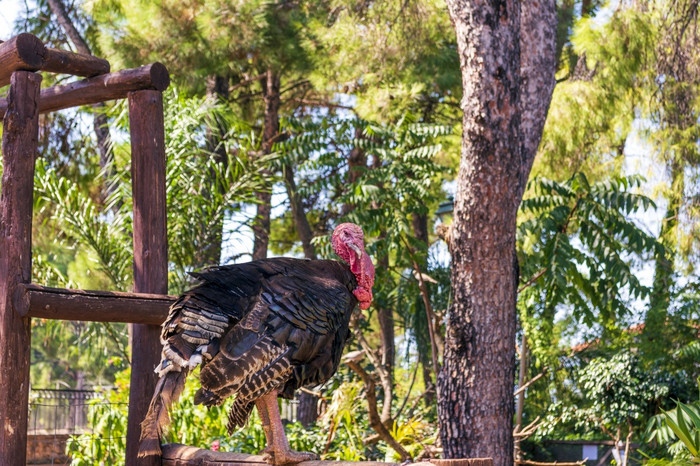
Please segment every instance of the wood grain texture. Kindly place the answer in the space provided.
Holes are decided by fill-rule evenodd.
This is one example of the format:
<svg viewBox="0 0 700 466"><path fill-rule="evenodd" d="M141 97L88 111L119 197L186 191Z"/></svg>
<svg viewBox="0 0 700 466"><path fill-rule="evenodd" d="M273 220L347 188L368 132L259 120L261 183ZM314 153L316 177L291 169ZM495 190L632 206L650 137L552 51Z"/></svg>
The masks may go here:
<svg viewBox="0 0 700 466"><path fill-rule="evenodd" d="M167 239L166 228L165 149L162 93L157 90L142 90L128 93L132 159L133 214L134 268L134 290L138 292L166 294L167 290ZM132 370L127 430L126 465L157 465L160 461L156 456L137 460L138 447L140 435L140 424L146 415L151 398L154 392L157 378L154 369L160 360L160 326L134 324L132 328Z"/></svg>
<svg viewBox="0 0 700 466"><path fill-rule="evenodd" d="M9 84L12 72L17 70L36 71L42 71L88 77L109 73L111 65L106 60L83 53L75 53L68 51L46 47L40 39L30 33L22 33L5 42L0 41L0 87Z"/></svg>
<svg viewBox="0 0 700 466"><path fill-rule="evenodd" d="M156 62L139 68L123 70L78 81L65 85L55 86L41 90L39 113L45 113L77 106L93 104L110 100L125 98L129 92L141 90L155 90L160 91L165 90L169 86L170 80L168 72L164 65ZM7 108L7 103L6 99L0 99L0 116L4 115Z"/></svg>
<svg viewBox="0 0 700 466"><path fill-rule="evenodd" d="M7 41L0 43L0 87L9 84L12 73L18 70L34 71L39 69L44 65L46 58L47 50L42 41L32 34L26 33L22 33Z"/></svg>
<svg viewBox="0 0 700 466"><path fill-rule="evenodd" d="M179 444L165 444L163 448L163 466L239 466L266 465L262 456L233 452L216 452ZM493 461L489 458L476 458L471 459L429 460L413 464L417 466L493 466ZM297 464L303 466L398 466L399 463L380 462L320 461L308 461Z"/></svg>
<svg viewBox="0 0 700 466"><path fill-rule="evenodd" d="M9 105L4 119L2 147L4 165L0 201L0 264L0 465L18 465L26 463L30 353L30 319L22 316L16 311L14 297L19 283L29 283L31 276L31 238L34 165L37 148L38 130L38 104L41 76L27 71L17 71L12 74L8 97Z"/></svg>
<svg viewBox="0 0 700 466"><path fill-rule="evenodd" d="M102 322L122 322L155 325L160 325L167 317L169 309L177 297L165 295L140 293L129 293L53 288L30 284L19 286L16 301L20 312L30 317L61 320L89 321Z"/></svg>
<svg viewBox="0 0 700 466"><path fill-rule="evenodd" d="M58 49L51 48L47 48L47 51L45 63L40 67L41 71L85 77L91 77L108 73L110 72L110 65L107 60L97 57L80 53L75 53Z"/></svg>

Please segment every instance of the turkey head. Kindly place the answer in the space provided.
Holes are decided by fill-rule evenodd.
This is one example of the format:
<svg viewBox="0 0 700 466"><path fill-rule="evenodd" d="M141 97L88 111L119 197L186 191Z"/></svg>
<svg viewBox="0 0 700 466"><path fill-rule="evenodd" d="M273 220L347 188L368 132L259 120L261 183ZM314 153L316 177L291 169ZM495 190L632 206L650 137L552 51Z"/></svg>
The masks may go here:
<svg viewBox="0 0 700 466"><path fill-rule="evenodd" d="M369 255L365 252L363 231L358 225L351 223L342 223L334 231L332 237L332 246L337 255L347 262L357 281L357 288L352 292L358 300L358 307L364 310L369 308L373 297L372 292L372 287L374 283L375 273L374 267Z"/></svg>

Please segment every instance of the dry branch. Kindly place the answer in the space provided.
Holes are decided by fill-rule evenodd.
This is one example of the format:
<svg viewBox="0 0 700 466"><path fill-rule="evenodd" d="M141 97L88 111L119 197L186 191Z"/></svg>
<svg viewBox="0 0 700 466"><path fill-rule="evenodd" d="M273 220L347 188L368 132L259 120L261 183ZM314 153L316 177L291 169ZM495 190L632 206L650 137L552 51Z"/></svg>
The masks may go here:
<svg viewBox="0 0 700 466"><path fill-rule="evenodd" d="M376 385L373 379L360 365L355 359L346 357L344 360L346 364L362 378L365 388L367 400L370 425L385 442L401 456L402 461L410 460L411 456L399 442L394 438L386 427L382 422L377 409L376 389Z"/></svg>
<svg viewBox="0 0 700 466"><path fill-rule="evenodd" d="M542 372L531 379L526 383L520 387L514 392L514 396L516 396L523 392L530 386L535 382L546 375L548 371L547 367L546 366Z"/></svg>

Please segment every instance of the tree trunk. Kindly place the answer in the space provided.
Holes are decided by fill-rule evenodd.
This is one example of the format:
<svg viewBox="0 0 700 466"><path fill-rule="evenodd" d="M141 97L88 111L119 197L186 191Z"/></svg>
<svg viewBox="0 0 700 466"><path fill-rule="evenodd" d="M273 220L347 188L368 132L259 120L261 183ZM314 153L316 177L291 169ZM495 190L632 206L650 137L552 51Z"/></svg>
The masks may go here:
<svg viewBox="0 0 700 466"><path fill-rule="evenodd" d="M266 78L263 82L265 108L262 150L263 154L269 154L276 139L279 131L280 84L279 76L272 69L268 69L266 73ZM271 201L271 191L255 193L258 201L257 208L257 213L253 227L254 239L253 256L253 260L263 259L267 257L270 227Z"/></svg>
<svg viewBox="0 0 700 466"><path fill-rule="evenodd" d="M382 364L386 371L386 375L382 381L382 385L384 394L381 417L382 422L386 425L393 421L391 407L392 409L394 381L395 351L395 339L393 309L382 306L377 308L377 315L380 327L380 332L382 351ZM385 270L388 266L388 258L385 256L378 261L378 267Z"/></svg>
<svg viewBox="0 0 700 466"><path fill-rule="evenodd" d="M347 186L350 186L358 180L362 173L363 169L367 169L367 158L365 152L359 147L355 146L350 152L348 159ZM341 215L345 216L350 212L355 209L355 205L347 203L348 204L343 204L341 211ZM355 139L361 138L363 133L362 128L359 127L355 129Z"/></svg>
<svg viewBox="0 0 700 466"><path fill-rule="evenodd" d="M419 355L419 363L421 363L425 389L427 393L424 397L425 406L429 407L433 406L435 399L435 386L432 374L433 370L437 371L437 369L432 367L430 353L423 355ZM415 237L425 243L427 248L429 241L427 215L415 213L412 216L412 225ZM425 264L420 264L423 269ZM426 319L430 317L426 313ZM436 331L435 334L440 333Z"/></svg>
<svg viewBox="0 0 700 466"><path fill-rule="evenodd" d="M312 243L313 235L312 230L305 212L303 206L302 202L297 193L296 184L294 177L294 168L290 165L284 166L285 185L290 203L291 211L298 237L302 244L305 258L310 259L317 259L314 247Z"/></svg>
<svg viewBox="0 0 700 466"><path fill-rule="evenodd" d="M98 149L100 153L100 167L105 171L105 175L108 177L113 174L112 166L111 141L107 118L104 113L105 107L105 103L99 103L92 106L95 111L93 118L93 126L97 141ZM49 7L55 16L59 24L72 43L78 53L87 55L91 55L91 50L72 22L67 12L62 0L48 0ZM109 186L106 192L109 193Z"/></svg>
<svg viewBox="0 0 700 466"><path fill-rule="evenodd" d="M223 239L223 228L224 222L223 213L217 220L214 228L209 231L202 232L206 235L205 245L196 255L193 266L199 268L219 264L221 260L221 255ZM217 121L207 130L206 139L206 148L216 162L226 167L228 163L228 155L225 147L222 143L227 131L222 122ZM224 76L213 75L208 78L206 91L207 99L215 103L227 102L229 95L229 79ZM210 198L212 190L219 190L222 195L222 187L217 181L215 173L210 173L209 186L203 195Z"/></svg>
<svg viewBox="0 0 700 466"><path fill-rule="evenodd" d="M284 167L284 174L286 189L290 203L291 211L298 237L301 241L304 254L307 259L317 259L315 249L311 241L313 237L312 230L300 199L297 193L293 167L288 165ZM306 429L315 423L318 417L318 397L308 392L300 392L298 398L299 402L297 410L297 419Z"/></svg>
<svg viewBox="0 0 700 466"><path fill-rule="evenodd" d="M516 213L539 141L554 82L554 44L555 12L553 0L538 3L522 1L522 18L520 3L510 0L496 2L447 0L448 8L455 29L463 81L462 106L464 110L462 148L451 237L453 300L448 317L444 355L444 366L438 377L438 411L444 458L492 457L496 466L511 466L513 462L513 438L512 433L517 271L515 252Z"/></svg>

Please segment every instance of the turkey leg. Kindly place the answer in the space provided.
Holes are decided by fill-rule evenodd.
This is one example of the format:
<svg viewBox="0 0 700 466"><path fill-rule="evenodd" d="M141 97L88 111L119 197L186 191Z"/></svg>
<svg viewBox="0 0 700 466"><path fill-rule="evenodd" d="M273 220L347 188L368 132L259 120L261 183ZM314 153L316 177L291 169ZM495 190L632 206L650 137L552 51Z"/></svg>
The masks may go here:
<svg viewBox="0 0 700 466"><path fill-rule="evenodd" d="M266 439L267 445L264 449L259 452L260 455L265 455L269 453L273 443L271 426L270 419L268 412L267 407L262 397L255 401L256 407L261 420L263 429Z"/></svg>
<svg viewBox="0 0 700 466"><path fill-rule="evenodd" d="M298 452L291 449L285 434L284 427L281 420L277 398L278 394L276 390L273 391L261 397L256 404L260 412L264 430L266 434L268 445L262 452L265 461L277 466L281 465L298 463L304 461L311 461L319 459L318 455L308 452ZM263 404L266 412L266 416L262 414L261 406L257 403ZM267 417L268 425L268 429L264 426Z"/></svg>

